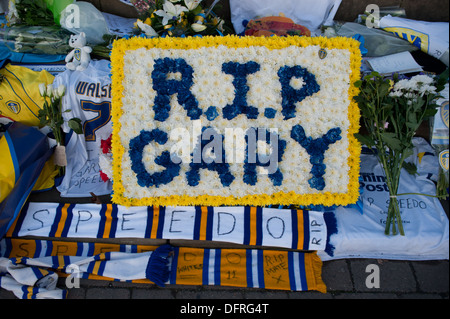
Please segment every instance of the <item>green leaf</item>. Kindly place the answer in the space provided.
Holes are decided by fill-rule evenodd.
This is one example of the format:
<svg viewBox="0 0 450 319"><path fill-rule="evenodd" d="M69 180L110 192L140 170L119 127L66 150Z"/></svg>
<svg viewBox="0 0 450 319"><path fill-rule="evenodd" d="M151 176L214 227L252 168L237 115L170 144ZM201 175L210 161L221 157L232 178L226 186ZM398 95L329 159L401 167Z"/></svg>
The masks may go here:
<svg viewBox="0 0 450 319"><path fill-rule="evenodd" d="M49 106L47 102L45 102L43 106L43 109L42 110L47 114L49 111Z"/></svg>
<svg viewBox="0 0 450 319"><path fill-rule="evenodd" d="M196 7L192 12L194 15L198 15L200 12L201 14L202 8L200 5Z"/></svg>
<svg viewBox="0 0 450 319"><path fill-rule="evenodd" d="M393 106L392 104L383 104L383 105L380 110L379 113L384 114L384 120L387 120L389 116L390 116L392 112Z"/></svg>
<svg viewBox="0 0 450 319"><path fill-rule="evenodd" d="M419 100L413 103L413 108L414 112L419 112L421 110L425 103L425 101L421 99L419 99Z"/></svg>
<svg viewBox="0 0 450 319"><path fill-rule="evenodd" d="M390 84L385 82L381 84L379 90L379 95L382 97L386 96L389 92L390 86Z"/></svg>
<svg viewBox="0 0 450 319"><path fill-rule="evenodd" d="M371 94L372 93L372 89L369 87L365 88L363 88L362 91L367 94Z"/></svg>
<svg viewBox="0 0 450 319"><path fill-rule="evenodd" d="M414 163L406 162L407 161L403 162L402 168L403 168L411 175L416 175L417 173L417 167Z"/></svg>
<svg viewBox="0 0 450 319"><path fill-rule="evenodd" d="M48 124L48 120L47 122L45 118L39 118L40 126L41 127L47 126Z"/></svg>
<svg viewBox="0 0 450 319"><path fill-rule="evenodd" d="M384 132L382 133L381 134L381 138L386 145L391 149L396 151L400 151L402 150L401 141L397 138L395 133Z"/></svg>
<svg viewBox="0 0 450 319"><path fill-rule="evenodd" d="M383 77L378 73L379 72L374 71L364 77L364 80L367 81L372 81L373 78L376 81L380 79L381 78Z"/></svg>
<svg viewBox="0 0 450 319"><path fill-rule="evenodd" d="M354 85L356 88L360 88L361 87L363 82L360 80L359 80L355 82Z"/></svg>
<svg viewBox="0 0 450 319"><path fill-rule="evenodd" d="M408 122L407 121L406 126L412 130L414 130L414 131L418 129L418 127L417 122L413 123L412 122Z"/></svg>
<svg viewBox="0 0 450 319"><path fill-rule="evenodd" d="M445 87L449 80L449 68L446 69L446 70L437 77L436 82L437 92L438 92L442 91Z"/></svg>
<svg viewBox="0 0 450 319"><path fill-rule="evenodd" d="M368 119L373 118L372 113L368 108L364 107L360 108L361 113L363 117L363 118Z"/></svg>
<svg viewBox="0 0 450 319"><path fill-rule="evenodd" d="M408 144L404 143L403 148L403 154L402 154L405 159L413 155L414 153L414 146L411 141L411 143Z"/></svg>
<svg viewBox="0 0 450 319"><path fill-rule="evenodd" d="M417 117L416 113L409 113L408 116L408 122L406 124L408 127L413 128L417 127L418 125Z"/></svg>
<svg viewBox="0 0 450 319"><path fill-rule="evenodd" d="M82 129L81 120L77 118L73 118L68 121L68 126L77 134L81 134L83 133Z"/></svg>
<svg viewBox="0 0 450 319"><path fill-rule="evenodd" d="M433 117L438 111L438 109L434 108L427 108L425 112L424 113L423 118L426 119L430 117Z"/></svg>

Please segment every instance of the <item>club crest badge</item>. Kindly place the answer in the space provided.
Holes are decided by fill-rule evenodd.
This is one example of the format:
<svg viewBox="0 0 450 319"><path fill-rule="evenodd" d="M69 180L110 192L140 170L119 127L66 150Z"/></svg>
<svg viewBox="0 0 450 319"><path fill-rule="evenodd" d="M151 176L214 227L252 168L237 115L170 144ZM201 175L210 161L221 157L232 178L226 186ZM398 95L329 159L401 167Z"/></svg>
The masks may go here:
<svg viewBox="0 0 450 319"><path fill-rule="evenodd" d="M443 170L448 171L449 167L449 150L443 150L439 155L439 162Z"/></svg>
<svg viewBox="0 0 450 319"><path fill-rule="evenodd" d="M441 106L441 109L440 109L442 121L448 129L449 127L449 101L445 101Z"/></svg>
<svg viewBox="0 0 450 319"><path fill-rule="evenodd" d="M81 59L81 51L80 49L76 49L74 53L74 58L78 61L82 60Z"/></svg>
<svg viewBox="0 0 450 319"><path fill-rule="evenodd" d="M323 49L320 49L318 53L319 57L321 60L325 59L327 55L327 51L326 50L322 48Z"/></svg>
<svg viewBox="0 0 450 319"><path fill-rule="evenodd" d="M20 104L14 101L10 101L6 102L7 109L12 112L12 113L17 114L19 113L21 109Z"/></svg>

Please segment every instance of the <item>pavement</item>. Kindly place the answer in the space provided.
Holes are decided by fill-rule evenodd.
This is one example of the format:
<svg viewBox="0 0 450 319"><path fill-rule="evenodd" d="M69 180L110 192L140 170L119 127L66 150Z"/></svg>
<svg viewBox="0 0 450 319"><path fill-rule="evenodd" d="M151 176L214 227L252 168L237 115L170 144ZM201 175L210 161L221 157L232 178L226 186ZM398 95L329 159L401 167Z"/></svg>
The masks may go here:
<svg viewBox="0 0 450 319"><path fill-rule="evenodd" d="M181 302L211 299L218 301L231 300L266 300L269 304L274 303L278 300L319 299L431 299L442 300L449 299L449 260L415 261L403 261L379 259L341 259L323 262L322 277L327 287L327 293L322 293L315 291L300 292L249 288L239 288L216 286L194 286L168 285L162 288L152 284L142 284L111 281L81 279L79 288L69 289L67 299L137 299L168 300ZM55 193L31 195L30 200L45 202L55 198ZM14 294L0 288L0 299L15 299ZM449 201L441 201L448 217L449 207ZM86 202L91 199L66 199L65 202L75 201L80 202ZM59 278L58 287L65 288L65 279ZM177 241L165 241L175 246L184 244ZM379 281L373 279L379 273ZM138 238L135 243L140 243Z"/></svg>

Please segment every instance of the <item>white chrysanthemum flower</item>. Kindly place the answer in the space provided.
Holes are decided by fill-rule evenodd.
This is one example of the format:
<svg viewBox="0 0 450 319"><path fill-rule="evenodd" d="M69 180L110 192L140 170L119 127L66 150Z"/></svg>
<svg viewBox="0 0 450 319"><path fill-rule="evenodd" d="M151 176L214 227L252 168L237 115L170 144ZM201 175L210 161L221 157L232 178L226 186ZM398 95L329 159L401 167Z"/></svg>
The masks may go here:
<svg viewBox="0 0 450 319"><path fill-rule="evenodd" d="M300 78L295 77L291 78L290 85L291 87L297 90L301 89L305 83L303 79L304 78Z"/></svg>
<svg viewBox="0 0 450 319"><path fill-rule="evenodd" d="M430 77L426 75L415 75L417 76L413 76L410 80L411 83L418 86L419 85L427 85L432 84L434 80Z"/></svg>
<svg viewBox="0 0 450 319"><path fill-rule="evenodd" d="M289 127L300 121L307 135L316 138L321 137L329 128L340 127L345 131L349 126L347 109L350 102L347 95L340 96L335 92L347 92L350 84L345 82L349 77L347 58L339 55L340 50L329 50L327 60L320 60L317 54L319 47L301 48L294 46L278 50L269 50L264 47L230 49L222 45L216 48L212 47L190 50L170 50L150 49L141 59L138 53L130 57L130 65L126 72L125 86L128 93L135 92L127 100L129 104L123 107L122 131L129 139L122 144L126 145L132 137L137 136L141 129L158 128L167 132L181 124L189 131L190 147L197 145L191 121L183 107L179 105L174 94L171 98L171 109L169 118L165 121L156 123L150 120L154 116L152 106L156 94L151 87L151 79L147 76L153 71L154 59L167 57L184 59L194 70L194 83L191 90L204 112L211 106L217 107L219 115L214 121L207 121L205 113L202 117L202 126L209 125L223 135L226 128L240 128L245 131L250 127L263 127L268 128L274 125L274 120L265 118L262 111L256 120L247 118L243 113L231 120L224 119L221 110L226 104L232 104L236 94L232 75L224 74L220 67L224 63L230 61L241 63L254 61L262 66L258 72L247 76L247 85L251 88L246 97L248 104L262 109L270 107L278 111L277 117L282 118L281 110L282 106L281 86L277 72L288 60L288 66L301 65L315 75L321 89L317 94L297 103L297 116L284 122L278 132L280 138L287 141L291 140ZM243 160L239 163L232 163L239 158L245 159L246 142L242 145L224 145L227 159L231 156L230 171L235 179L230 187L222 187L218 173L201 169L201 183L196 187L188 187L185 176L187 169L184 165L180 173L171 184L150 191L137 186L133 188L134 197L139 198L176 194L194 196L206 193L221 196L240 196L256 194L267 194L279 191L303 193L310 191L307 181L310 176L311 165L308 161L309 157L303 149L294 143L288 143L280 166L284 175L283 185L275 188L272 181L266 176L261 176L256 186L249 186L243 182ZM160 170L146 147L144 152L146 167L149 171ZM346 143L329 149L330 156L340 157L341 151L347 152ZM264 156L270 155L271 149L264 141L258 141L258 152ZM340 165L333 165L334 158L325 164L330 165L330 179L335 179L340 169ZM292 78L290 85L295 89L300 89L305 85L304 78ZM341 182L337 180L327 181L327 190L332 191L338 189ZM325 115L322 110L323 105L333 105L333 109ZM169 79L181 80L180 74L168 74ZM423 84L420 91L427 92L433 89ZM206 156L213 159L217 156L209 149ZM258 168L258 174L267 174L267 168ZM134 71L138 68L143 72L139 78ZM140 120L141 114L146 114L146 120ZM138 185L135 177L130 185ZM147 160L151 161L153 165L147 166ZM131 126L133 118L137 126ZM174 152L180 155L180 148ZM133 66L132 61L140 61ZM157 147L156 152L160 153L161 149ZM344 83L333 83L337 81Z"/></svg>
<svg viewBox="0 0 450 319"><path fill-rule="evenodd" d="M401 97L403 96L403 92L400 90L394 90L392 91L388 94L392 97Z"/></svg>
<svg viewBox="0 0 450 319"><path fill-rule="evenodd" d="M394 90L404 90L409 91L414 89L415 87L415 85L410 81L406 79L402 79L394 85Z"/></svg>
<svg viewBox="0 0 450 319"><path fill-rule="evenodd" d="M424 84L419 88L419 92L421 96L425 95L426 94L435 94L437 89L436 87L428 84Z"/></svg>

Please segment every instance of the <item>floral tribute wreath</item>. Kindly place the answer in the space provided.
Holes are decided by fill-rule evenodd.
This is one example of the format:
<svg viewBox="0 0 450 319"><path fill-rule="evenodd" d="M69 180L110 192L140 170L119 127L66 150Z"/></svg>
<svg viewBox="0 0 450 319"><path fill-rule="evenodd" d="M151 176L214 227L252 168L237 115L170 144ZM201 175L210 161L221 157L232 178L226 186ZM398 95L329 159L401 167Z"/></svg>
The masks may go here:
<svg viewBox="0 0 450 319"><path fill-rule="evenodd" d="M361 57L358 41L346 38L270 37L205 36L178 38L134 38L115 41L111 56L112 65L113 115L112 154L113 202L126 206L225 205L344 205L356 203L359 195L359 167L360 145L354 135L359 129L359 107L352 99L360 92L353 84L359 79Z"/></svg>

